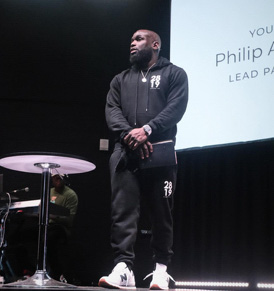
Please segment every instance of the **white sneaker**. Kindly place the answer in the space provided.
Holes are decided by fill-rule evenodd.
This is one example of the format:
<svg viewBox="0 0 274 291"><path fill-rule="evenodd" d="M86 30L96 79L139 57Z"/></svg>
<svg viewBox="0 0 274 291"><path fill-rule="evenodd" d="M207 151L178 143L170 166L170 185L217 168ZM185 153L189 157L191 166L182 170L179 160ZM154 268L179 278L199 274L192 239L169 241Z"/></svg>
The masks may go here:
<svg viewBox="0 0 274 291"><path fill-rule="evenodd" d="M135 284L135 278L133 273L134 272L129 270L127 266L124 262L119 262L114 268L109 276L105 276L101 278L100 279L98 285L99 287L103 287L117 289L136 289Z"/></svg>
<svg viewBox="0 0 274 291"><path fill-rule="evenodd" d="M169 289L169 279L172 279L175 283L175 280L165 271L156 271L156 270L152 273L150 274L145 277L144 280L150 276L152 276L152 281L151 281L149 289L152 290L164 290Z"/></svg>

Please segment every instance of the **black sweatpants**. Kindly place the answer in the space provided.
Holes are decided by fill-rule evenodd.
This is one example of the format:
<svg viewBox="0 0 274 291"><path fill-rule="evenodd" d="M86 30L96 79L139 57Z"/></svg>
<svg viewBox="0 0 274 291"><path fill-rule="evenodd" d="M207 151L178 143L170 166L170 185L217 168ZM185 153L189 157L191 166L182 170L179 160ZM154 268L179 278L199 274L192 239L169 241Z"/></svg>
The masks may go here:
<svg viewBox="0 0 274 291"><path fill-rule="evenodd" d="M126 168L118 171L115 170L116 166L122 151L118 148L113 153L110 159L110 167L112 194L112 209L111 216L112 220L111 237L111 244L114 251L115 259L114 263L124 262L132 267L135 256L134 251L134 245L136 240L138 223L140 211L140 199L142 194L149 205L148 206L151 216L152 230L151 245L154 256L154 262L161 263L167 265L173 253L172 249L173 241L173 221L171 212L173 204L173 196L175 188L177 176L177 166L153 168L152 169L140 170L133 172Z"/></svg>

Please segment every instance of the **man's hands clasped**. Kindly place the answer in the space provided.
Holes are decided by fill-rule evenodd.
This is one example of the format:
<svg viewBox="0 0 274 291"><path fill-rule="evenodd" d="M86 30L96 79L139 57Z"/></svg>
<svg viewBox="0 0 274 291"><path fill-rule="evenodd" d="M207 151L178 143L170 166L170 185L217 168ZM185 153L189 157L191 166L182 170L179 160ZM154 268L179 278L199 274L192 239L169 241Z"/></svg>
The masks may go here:
<svg viewBox="0 0 274 291"><path fill-rule="evenodd" d="M146 139L148 138L143 128L142 127L140 128L136 128L130 131L124 138L124 143L132 150L137 150L139 155L141 159L148 158L151 152L152 153L153 152L153 148L152 144Z"/></svg>

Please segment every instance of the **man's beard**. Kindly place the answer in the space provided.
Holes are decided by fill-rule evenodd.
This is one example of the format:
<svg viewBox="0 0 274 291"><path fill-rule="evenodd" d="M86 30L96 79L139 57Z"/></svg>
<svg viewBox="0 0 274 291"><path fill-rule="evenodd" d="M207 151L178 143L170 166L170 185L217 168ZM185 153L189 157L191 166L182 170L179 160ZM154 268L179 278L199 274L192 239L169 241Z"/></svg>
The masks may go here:
<svg viewBox="0 0 274 291"><path fill-rule="evenodd" d="M145 69L148 65L148 64L152 58L152 54L153 50L150 48L145 48L132 55L130 55L130 59L129 59L131 64L136 66L141 69Z"/></svg>

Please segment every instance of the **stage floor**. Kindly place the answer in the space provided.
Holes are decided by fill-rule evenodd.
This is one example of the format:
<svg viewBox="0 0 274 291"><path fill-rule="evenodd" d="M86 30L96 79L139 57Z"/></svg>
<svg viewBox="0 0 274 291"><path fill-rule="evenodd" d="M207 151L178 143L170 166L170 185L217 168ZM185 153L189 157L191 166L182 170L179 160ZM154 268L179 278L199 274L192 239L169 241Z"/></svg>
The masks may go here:
<svg viewBox="0 0 274 291"><path fill-rule="evenodd" d="M76 289L68 288L46 288L40 287L42 288L33 288L29 289L29 288L7 287L2 286L1 288L0 286L0 290L8 290L12 291L17 290L15 291L22 290L49 290L58 291L62 290L67 291L78 290L82 291L99 290L112 290L110 289L106 289L95 287L77 287ZM171 291L194 291L212 291L213 289L168 289ZM150 289L144 288L137 288L136 291L143 291L148 290ZM236 290L234 289L224 289L220 290L219 288L220 291L227 291ZM218 289L214 289L214 290L215 291L219 290ZM244 289L247 290L251 290L249 289ZM131 291L133 290L131 289L130 289ZM113 289L116 290L118 289Z"/></svg>
<svg viewBox="0 0 274 291"><path fill-rule="evenodd" d="M100 291L105 290L111 290L111 289L102 288L98 287L84 286L77 286L68 288L64 287L55 288L55 287L51 288L39 287L32 288L20 287L7 287L4 285L0 287L1 290L11 290L9 291L17 290L15 291L22 290L44 290L61 291L59 290L66 291L70 291L74 290L85 291L96 290ZM223 291L240 290L236 288L228 289L201 289L195 288L197 289L183 288L177 288L175 289L168 289L171 291L215 291L220 290L218 291ZM149 290L148 288L136 288L135 291L144 291ZM241 288L241 290L255 290L253 289L245 288ZM125 290L130 290L132 291L132 289L122 289ZM117 290L118 289L114 289L112 290Z"/></svg>

